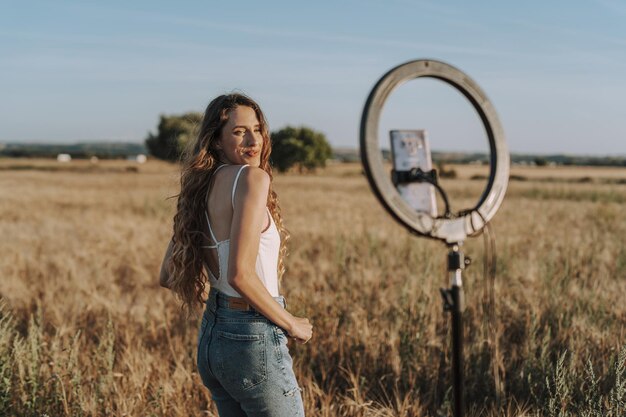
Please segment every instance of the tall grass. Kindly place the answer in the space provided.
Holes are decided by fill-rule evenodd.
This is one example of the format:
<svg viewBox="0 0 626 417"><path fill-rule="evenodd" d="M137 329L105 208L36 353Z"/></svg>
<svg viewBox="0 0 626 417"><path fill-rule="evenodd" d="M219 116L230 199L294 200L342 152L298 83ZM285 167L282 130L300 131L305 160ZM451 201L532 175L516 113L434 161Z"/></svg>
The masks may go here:
<svg viewBox="0 0 626 417"><path fill-rule="evenodd" d="M197 320L186 320L173 296L158 286L157 272L170 232L174 201L165 198L178 192L175 166L152 163L136 172L97 173L5 171L0 179L0 302L0 415L29 416L217 416L215 409L195 370ZM625 414L626 388L625 306L622 300L626 285L626 220L622 213L626 189L620 184L595 185L599 198L590 197L590 184L551 184L514 182L494 223L498 252L496 295L498 362L494 365L503 383L499 390L494 384L491 342L485 318L482 239L469 240L462 249L475 261L464 274L468 308L465 314L465 365L467 402L470 416L621 416ZM451 414L449 323L443 312L438 289L447 285L444 245L414 237L388 218L371 193L357 166L332 167L317 176L278 175L275 182L292 237L283 289L290 311L310 317L315 327L314 340L306 345L291 345L297 377L303 389L306 411L309 416L442 416ZM463 208L477 199L483 185L474 180L446 180L454 209ZM568 192L551 194L555 186Z"/></svg>

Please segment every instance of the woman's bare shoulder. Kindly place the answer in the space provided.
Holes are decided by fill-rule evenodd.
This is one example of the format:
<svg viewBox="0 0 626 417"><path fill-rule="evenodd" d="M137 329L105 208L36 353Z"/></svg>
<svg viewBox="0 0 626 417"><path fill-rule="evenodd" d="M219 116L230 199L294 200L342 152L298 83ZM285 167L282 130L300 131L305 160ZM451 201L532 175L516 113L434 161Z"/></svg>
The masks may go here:
<svg viewBox="0 0 626 417"><path fill-rule="evenodd" d="M239 178L239 185L237 188L237 195L246 195L246 198L267 198L270 184L270 177L268 173L259 167L248 166L241 172L241 178Z"/></svg>
<svg viewBox="0 0 626 417"><path fill-rule="evenodd" d="M214 179L214 183L218 183L220 184L224 183L228 183L232 185L233 180L243 165L237 165L227 164L217 170L213 175Z"/></svg>
<svg viewBox="0 0 626 417"><path fill-rule="evenodd" d="M235 205L237 205L237 201L246 201L245 205L250 204L254 205L259 204L265 205L270 185L270 175L262 169L248 165L241 173L241 175L238 180L235 193Z"/></svg>
<svg viewBox="0 0 626 417"><path fill-rule="evenodd" d="M235 187L234 181L237 180L236 193L238 195L242 193L248 194L249 191L262 189L267 194L271 180L269 174L261 168L248 165L228 165L216 172L213 187L226 191ZM238 178L236 178L239 171L241 171Z"/></svg>
<svg viewBox="0 0 626 417"><path fill-rule="evenodd" d="M239 180L240 186L237 190L241 189L241 193L249 197L256 196L266 198L270 187L270 175L262 169L257 167L247 166L243 171Z"/></svg>
<svg viewBox="0 0 626 417"><path fill-rule="evenodd" d="M247 166L247 168L243 170L242 175L246 175L246 180L252 183L267 183L269 186L270 179L269 175L266 171L259 167Z"/></svg>

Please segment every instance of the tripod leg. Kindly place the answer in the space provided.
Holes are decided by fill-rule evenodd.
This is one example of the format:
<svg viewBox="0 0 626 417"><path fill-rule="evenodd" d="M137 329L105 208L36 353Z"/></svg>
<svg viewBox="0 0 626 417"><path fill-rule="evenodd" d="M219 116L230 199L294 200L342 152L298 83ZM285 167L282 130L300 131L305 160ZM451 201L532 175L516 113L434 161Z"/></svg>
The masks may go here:
<svg viewBox="0 0 626 417"><path fill-rule="evenodd" d="M462 271L464 264L463 256L459 249L458 245L454 245L448 255L448 268L450 279L450 288L440 290L444 301L444 310L451 312L452 328L452 370L454 401L454 417L463 417L465 408L464 401L463 349L463 319L462 315L465 308L464 294L462 284Z"/></svg>
<svg viewBox="0 0 626 417"><path fill-rule="evenodd" d="M463 303L463 287L453 285L451 288L451 293L454 304L451 312L452 326L452 369L454 397L454 412L455 417L463 417L464 413L464 386L463 363L463 319L462 314L463 312L461 308Z"/></svg>

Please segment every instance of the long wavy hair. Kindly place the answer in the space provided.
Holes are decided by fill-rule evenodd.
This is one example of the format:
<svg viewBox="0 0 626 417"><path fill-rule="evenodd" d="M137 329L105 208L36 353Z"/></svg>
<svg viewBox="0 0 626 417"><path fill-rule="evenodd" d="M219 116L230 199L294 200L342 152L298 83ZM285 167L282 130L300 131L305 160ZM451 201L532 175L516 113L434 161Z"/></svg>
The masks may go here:
<svg viewBox="0 0 626 417"><path fill-rule="evenodd" d="M273 188L272 168L269 162L271 151L271 144L268 125L264 115L259 106L254 100L242 94L228 94L219 96L210 102L205 111L197 136L188 143L182 155L181 164L180 191L177 202L177 211L174 216L173 233L173 245L170 261L167 267L169 274L169 287L177 294L185 309L190 312L204 303L204 296L208 281L208 277L203 260L202 246L207 228L203 211L208 209L207 194L210 178L217 167L221 164L219 152L216 147L223 128L228 120L230 112L239 106L247 106L254 110L260 125L263 139L260 167L269 174L271 180L269 189L267 205L281 236L278 267L278 277L281 282L285 271L284 260L287 253L286 243L290 236L283 224L278 197Z"/></svg>

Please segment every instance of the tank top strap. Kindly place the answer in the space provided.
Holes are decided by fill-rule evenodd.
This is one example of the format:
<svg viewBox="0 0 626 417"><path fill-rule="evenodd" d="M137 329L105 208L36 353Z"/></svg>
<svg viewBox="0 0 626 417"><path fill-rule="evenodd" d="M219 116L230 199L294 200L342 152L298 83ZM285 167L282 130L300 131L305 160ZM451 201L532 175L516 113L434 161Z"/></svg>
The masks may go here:
<svg viewBox="0 0 626 417"><path fill-rule="evenodd" d="M206 211L204 212L208 227L211 237L216 244L218 242L212 230L208 214L208 206ZM209 185L207 190L206 199L208 205L208 200L209 194L211 187L211 182L210 182L213 178L213 177L218 170L227 165L228 164L222 164L215 169L211 175L211 177L209 181ZM209 246L206 246L210 248L217 247L217 245L213 245Z"/></svg>
<svg viewBox="0 0 626 417"><path fill-rule="evenodd" d="M207 212L207 211L204 212L210 234L213 241L216 243L218 242L212 230ZM207 248L212 248L217 247L217 245L208 245Z"/></svg>
<svg viewBox="0 0 626 417"><path fill-rule="evenodd" d="M236 175L233 185L231 197L231 203L234 211L234 198L237 185L239 177L244 167L249 166L249 164L246 164L241 166Z"/></svg>

